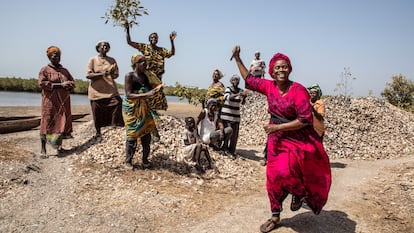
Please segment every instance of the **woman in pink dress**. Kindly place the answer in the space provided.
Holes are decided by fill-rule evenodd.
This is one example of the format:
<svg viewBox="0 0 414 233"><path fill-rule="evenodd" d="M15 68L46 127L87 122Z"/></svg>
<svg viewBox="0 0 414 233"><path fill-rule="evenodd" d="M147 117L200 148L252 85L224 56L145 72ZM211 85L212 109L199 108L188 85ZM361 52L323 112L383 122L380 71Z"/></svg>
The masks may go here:
<svg viewBox="0 0 414 233"><path fill-rule="evenodd" d="M331 184L331 172L329 160L320 138L312 126L313 117L307 89L299 83L289 80L289 76L292 70L290 59L284 54L278 53L273 56L269 63L269 73L272 79L258 79L253 77L240 59L240 47L236 46L233 50L233 55L240 72L246 83L246 88L258 92L267 96L268 110L271 116L269 123L264 125L264 130L268 134L267 145L266 185L272 217L259 227L262 232L269 232L278 227L284 199L290 194L292 195L291 211L295 211L301 208L303 201L310 207L315 214L319 214L326 203Z"/></svg>

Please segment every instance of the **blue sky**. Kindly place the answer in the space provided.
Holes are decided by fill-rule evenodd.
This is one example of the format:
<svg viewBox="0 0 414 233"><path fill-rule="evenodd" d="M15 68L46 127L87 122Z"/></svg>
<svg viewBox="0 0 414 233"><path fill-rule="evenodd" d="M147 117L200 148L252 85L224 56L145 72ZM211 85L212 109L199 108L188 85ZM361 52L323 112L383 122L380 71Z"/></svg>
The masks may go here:
<svg viewBox="0 0 414 233"><path fill-rule="evenodd" d="M326 94L339 94L334 90L345 67L349 67L352 74L356 79L350 83L350 90L354 96L367 96L370 92L377 97L393 76L401 74L410 80L414 80L414 0L375 0L321 1L293 0L289 1L269 0L246 1L218 0L203 1L193 0L142 0L141 4L148 10L149 14L140 18L140 26L132 28L131 35L133 41L147 43L149 34L156 31L159 35L159 46L170 48L169 33L173 30L177 31L176 46L176 56L166 60L166 72L162 80L168 85L174 85L176 81L183 85L207 88L212 81L211 76L215 68L222 70L225 76L221 81L227 86L232 75L239 74L234 61L230 62L231 51L235 44L241 45L241 56L246 65L251 62L256 50L261 51L261 56L267 63L276 52L283 52L291 58L293 69L290 78L307 86L318 82ZM85 79L86 64L90 57L96 55L95 45L98 40L108 40L112 46L109 55L117 60L121 74L117 81L124 84L124 74L130 71L130 57L136 50L126 44L124 29L105 23L103 17L113 0L73 0L69 1L53 0L14 0L0 2L0 27L2 32L0 39L0 77L11 77L36 78L41 67L49 63L44 51L49 45L56 45L62 49L62 64L78 79Z"/></svg>

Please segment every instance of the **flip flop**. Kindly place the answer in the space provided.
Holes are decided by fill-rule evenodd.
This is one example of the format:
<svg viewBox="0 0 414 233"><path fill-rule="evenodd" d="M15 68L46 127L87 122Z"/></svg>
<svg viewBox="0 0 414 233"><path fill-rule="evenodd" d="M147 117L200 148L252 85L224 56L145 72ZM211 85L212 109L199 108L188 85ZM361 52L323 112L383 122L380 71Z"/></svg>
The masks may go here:
<svg viewBox="0 0 414 233"><path fill-rule="evenodd" d="M280 218L277 219L277 221L274 220L271 218L269 219L264 223L260 226L260 231L263 233L267 233L272 231L277 228L279 223L280 223Z"/></svg>
<svg viewBox="0 0 414 233"><path fill-rule="evenodd" d="M304 198L302 198L298 196L294 195L292 195L292 199L290 207L291 211L296 211L300 209L302 207Z"/></svg>

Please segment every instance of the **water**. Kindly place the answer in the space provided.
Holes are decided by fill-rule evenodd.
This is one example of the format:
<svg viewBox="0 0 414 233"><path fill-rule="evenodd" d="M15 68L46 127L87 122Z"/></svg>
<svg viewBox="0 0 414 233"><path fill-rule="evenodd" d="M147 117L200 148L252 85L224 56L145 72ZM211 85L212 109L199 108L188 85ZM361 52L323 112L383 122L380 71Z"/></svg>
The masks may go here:
<svg viewBox="0 0 414 233"><path fill-rule="evenodd" d="M0 106L40 106L41 102L41 93L16 92L10 92L0 91ZM89 105L90 103L86 95L81 95L71 94L71 105ZM167 96L167 101L173 103L187 103L187 100L180 100L179 97L173 96Z"/></svg>

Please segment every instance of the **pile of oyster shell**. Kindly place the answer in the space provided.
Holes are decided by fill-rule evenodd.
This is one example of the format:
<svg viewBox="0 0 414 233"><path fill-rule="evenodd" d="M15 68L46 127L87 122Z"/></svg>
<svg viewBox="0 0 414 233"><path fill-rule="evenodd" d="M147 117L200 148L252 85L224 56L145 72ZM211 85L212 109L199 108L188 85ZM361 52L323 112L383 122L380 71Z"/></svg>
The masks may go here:
<svg viewBox="0 0 414 233"><path fill-rule="evenodd" d="M326 129L326 133L324 137L324 146L330 158L370 159L382 159L400 157L414 154L414 114L396 107L381 99L373 97L354 98L346 99L340 96L336 96L323 99L326 109L325 125ZM242 122L239 143L246 145L263 145L266 138L262 128L263 124L268 122L269 118L267 111L267 106L266 97L256 93L252 93L247 102L242 109Z"/></svg>
<svg viewBox="0 0 414 233"><path fill-rule="evenodd" d="M326 106L326 115L325 119L326 133L324 140L324 146L330 158L369 159L385 159L409 155L414 153L414 114L402 110L380 99L372 97L358 98L347 100L340 97L330 97L323 99ZM72 147L76 147L77 159L82 163L95 163L114 168L120 167L125 157L125 129L108 127L103 130L103 136L100 141L93 138L94 131L92 121L79 126L77 137L84 139L74 141ZM187 173L191 169L191 162L183 160L181 135L184 128L184 120L173 116L163 115L158 125L159 132L161 136L161 141L151 143L151 160L159 167L173 168L178 172ZM250 93L245 104L241 109L242 116L238 146L240 158L245 158L242 151L248 151L250 147L257 155L252 156L258 161L267 138L262 126L269 121L266 97L257 93ZM253 169L245 159L233 159L210 149L210 154L214 161L214 167L220 169L220 176L229 176L242 166L247 173ZM138 147L134 160L139 164L142 150Z"/></svg>

